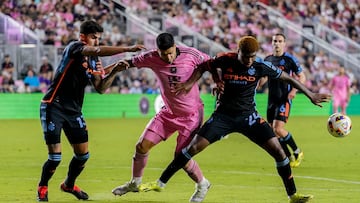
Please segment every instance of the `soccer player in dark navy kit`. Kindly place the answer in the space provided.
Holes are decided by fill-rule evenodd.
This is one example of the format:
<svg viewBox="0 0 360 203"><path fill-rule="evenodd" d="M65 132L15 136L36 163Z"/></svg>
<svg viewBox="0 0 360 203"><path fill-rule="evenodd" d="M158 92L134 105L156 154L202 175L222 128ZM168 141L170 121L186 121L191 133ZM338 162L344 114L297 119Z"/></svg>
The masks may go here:
<svg viewBox="0 0 360 203"><path fill-rule="evenodd" d="M285 129L285 125L289 117L292 104L292 100L296 96L297 89L292 87L290 84L280 80L274 79L268 79L268 85L269 91L268 95L267 120L271 125L283 148L287 156L290 160L290 166L295 168L299 166L304 156L304 154L297 145L291 133ZM285 35L279 33L274 35L272 38L273 54L263 59L270 62L277 67L291 76L295 75L298 81L304 85L306 78L298 61L294 56L285 51L286 41ZM293 154L292 156L288 146L292 149Z"/></svg>
<svg viewBox="0 0 360 203"><path fill-rule="evenodd" d="M187 147L171 162L158 180L154 182L144 184L139 186L140 191L162 191L165 185L172 176L187 163L189 159L203 150L209 145L221 139L228 134L235 132L241 133L262 148L275 159L277 171L281 178L286 189L287 194L291 203L307 202L314 196L310 195L303 195L296 193L296 189L288 157L285 154L271 127L257 112L254 98L256 87L260 78L264 76L271 78L277 78L288 82L303 92L310 99L312 103L321 107L320 103L331 100L331 96L326 94L317 94L310 91L298 81L294 79L285 72L268 62L256 57L259 45L256 39L250 36L245 36L240 39L238 49L238 53L226 53L221 55L214 59L210 60L194 71L192 77L185 83L179 83L174 90L177 94L183 94L188 91L192 83L196 82L206 70L211 72L215 78L220 78L223 82L222 94L220 96L218 105L211 117L207 120L198 133ZM219 77L215 75L218 69L222 69Z"/></svg>
<svg viewBox="0 0 360 203"><path fill-rule="evenodd" d="M54 173L62 158L60 138L62 128L67 138L73 149L74 155L69 165L68 173L64 182L60 186L61 190L75 195L79 199L86 200L90 197L75 184L75 181L84 168L85 164L89 157L88 144L88 133L86 124L82 114L82 110L85 88L90 81L98 93L103 93L109 87L118 72L127 68L129 64L124 61L120 61L103 68L100 61L98 60L98 56L109 56L125 52L134 52L145 48L141 45L137 45L129 47L121 47L99 46L99 42L103 29L99 24L94 21L89 20L81 23L79 41L74 41L68 44L64 49L62 59L58 67L53 81L42 100L40 108L40 117L45 141L48 147L48 160L44 163L40 181L38 185L37 201L48 201L48 182Z"/></svg>

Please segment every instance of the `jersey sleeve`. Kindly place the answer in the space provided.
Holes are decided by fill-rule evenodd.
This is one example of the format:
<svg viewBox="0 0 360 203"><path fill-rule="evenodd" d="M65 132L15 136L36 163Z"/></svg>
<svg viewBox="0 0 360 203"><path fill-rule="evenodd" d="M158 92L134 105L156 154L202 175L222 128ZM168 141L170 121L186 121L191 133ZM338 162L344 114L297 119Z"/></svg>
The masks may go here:
<svg viewBox="0 0 360 203"><path fill-rule="evenodd" d="M136 67L140 68L141 67L147 67L151 61L154 57L153 57L156 51L154 50L149 50L151 51L144 52L140 54L133 57L132 58L132 64Z"/></svg>
<svg viewBox="0 0 360 203"><path fill-rule="evenodd" d="M292 63L290 67L293 72L298 75L300 73L303 71L303 68L302 68L300 63L296 57L286 52L285 55L286 56L289 58Z"/></svg>
<svg viewBox="0 0 360 203"><path fill-rule="evenodd" d="M82 52L85 46L86 45L81 42L74 42L73 44L69 45L69 54L70 58L81 58L82 56Z"/></svg>
<svg viewBox="0 0 360 203"><path fill-rule="evenodd" d="M262 75L260 76L267 76L274 79L279 78L282 73L282 70L275 66L270 62L269 61L265 61L259 57L257 57L255 61L261 65L262 67Z"/></svg>
<svg viewBox="0 0 360 203"><path fill-rule="evenodd" d="M199 64L198 65L203 63L209 60L210 58L210 56L194 48L191 48L191 50L196 54L193 54L195 57L194 56L195 64Z"/></svg>

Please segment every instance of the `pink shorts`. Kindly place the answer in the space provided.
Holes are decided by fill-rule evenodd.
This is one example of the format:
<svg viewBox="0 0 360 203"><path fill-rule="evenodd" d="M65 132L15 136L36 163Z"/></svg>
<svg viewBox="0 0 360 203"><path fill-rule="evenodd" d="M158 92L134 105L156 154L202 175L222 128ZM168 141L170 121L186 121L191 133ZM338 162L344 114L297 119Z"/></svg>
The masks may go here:
<svg viewBox="0 0 360 203"><path fill-rule="evenodd" d="M346 107L348 104L347 98L333 98L333 105L336 106Z"/></svg>
<svg viewBox="0 0 360 203"><path fill-rule="evenodd" d="M203 121L203 105L196 110L191 114L183 117L174 115L165 108L162 108L159 113L157 113L153 119L149 121L143 133L140 138L140 140L145 139L150 141L156 145L157 144L162 141L165 141L177 131L178 131L177 143L176 148L176 153L178 152L189 144L196 132L200 127Z"/></svg>

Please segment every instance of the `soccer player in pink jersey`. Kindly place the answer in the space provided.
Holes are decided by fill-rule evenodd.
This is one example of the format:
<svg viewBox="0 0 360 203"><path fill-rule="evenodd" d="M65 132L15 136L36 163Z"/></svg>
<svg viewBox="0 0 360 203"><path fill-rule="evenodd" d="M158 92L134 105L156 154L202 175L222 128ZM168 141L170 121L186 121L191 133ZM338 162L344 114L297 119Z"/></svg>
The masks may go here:
<svg viewBox="0 0 360 203"><path fill-rule="evenodd" d="M172 35L168 33L161 33L156 39L157 49L151 50L136 56L127 61L131 67L136 67L140 68L145 67L152 69L156 75L160 84L161 95L165 105L149 122L136 145L135 153L133 157L132 168L132 176L131 180L123 185L117 187L112 190L113 195L123 195L129 192L139 192L138 187L141 183L144 170L148 160L149 152L153 147L162 141L166 140L177 131L178 132L177 143L175 151L175 156L181 152L181 149L188 145L203 122L203 104L200 98L199 89L197 83L193 85L188 94L181 94L177 95L172 91L176 84L187 81L199 64L209 59L209 56L192 47L177 46ZM196 188L195 192L190 199L191 202L197 202L202 201L201 197L204 197L207 192L210 185L209 181L204 177L197 163L192 158L183 168L192 180L196 181Z"/></svg>
<svg viewBox="0 0 360 203"><path fill-rule="evenodd" d="M348 105L348 103L350 99L350 92L351 82L348 76L346 75L344 67L341 67L338 74L331 79L330 84L330 89L332 90L333 96L333 113L339 112L339 106L340 108L341 113L346 114L346 109Z"/></svg>

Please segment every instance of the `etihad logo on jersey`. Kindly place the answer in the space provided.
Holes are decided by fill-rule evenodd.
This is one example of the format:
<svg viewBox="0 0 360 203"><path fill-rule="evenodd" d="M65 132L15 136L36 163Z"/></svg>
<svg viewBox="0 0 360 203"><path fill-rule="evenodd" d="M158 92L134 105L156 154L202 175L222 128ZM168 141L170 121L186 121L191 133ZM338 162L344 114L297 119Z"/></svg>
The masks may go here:
<svg viewBox="0 0 360 203"><path fill-rule="evenodd" d="M234 75L233 70L230 66L230 68L227 68L226 70L227 74L226 72L223 77L224 77L225 80L241 81L245 81L252 82L256 81L256 77L252 76L255 75L255 69L253 67L249 68L247 72L248 72L249 75L241 75L235 74Z"/></svg>
<svg viewBox="0 0 360 203"><path fill-rule="evenodd" d="M252 82L256 80L256 77L247 75L243 75L231 74L224 74L224 79L227 80L245 81L247 81Z"/></svg>

